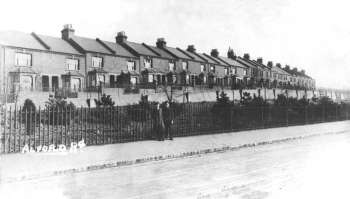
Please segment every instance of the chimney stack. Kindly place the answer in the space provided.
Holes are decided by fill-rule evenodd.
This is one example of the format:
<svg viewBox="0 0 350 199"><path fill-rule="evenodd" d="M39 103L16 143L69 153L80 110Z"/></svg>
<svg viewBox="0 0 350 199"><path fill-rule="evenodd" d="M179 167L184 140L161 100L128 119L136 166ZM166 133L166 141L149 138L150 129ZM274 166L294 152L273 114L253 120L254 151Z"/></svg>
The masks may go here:
<svg viewBox="0 0 350 199"><path fill-rule="evenodd" d="M249 60L250 60L250 55L247 53L245 53L243 57L244 59Z"/></svg>
<svg viewBox="0 0 350 199"><path fill-rule="evenodd" d="M303 70L305 69L301 70L301 72L304 76L305 74L305 70Z"/></svg>
<svg viewBox="0 0 350 199"><path fill-rule="evenodd" d="M123 42L127 41L127 37L124 31L120 31L122 32L118 32L116 38L116 42L119 43L125 43Z"/></svg>
<svg viewBox="0 0 350 199"><path fill-rule="evenodd" d="M273 62L272 61L268 61L267 64L268 67L272 68L273 66Z"/></svg>
<svg viewBox="0 0 350 199"><path fill-rule="evenodd" d="M196 52L195 46L193 45L188 45L187 50L188 51L194 53Z"/></svg>
<svg viewBox="0 0 350 199"><path fill-rule="evenodd" d="M74 36L75 31L72 27L72 24L65 24L63 30L61 32L61 38L65 40L69 40L72 36Z"/></svg>
<svg viewBox="0 0 350 199"><path fill-rule="evenodd" d="M157 47L160 48L165 48L166 46L166 42L164 38L158 38L156 44Z"/></svg>
<svg viewBox="0 0 350 199"><path fill-rule="evenodd" d="M236 59L236 56L233 50L234 49L229 48L229 49L227 53L227 57L234 60Z"/></svg>
<svg viewBox="0 0 350 199"><path fill-rule="evenodd" d="M219 53L217 49L212 49L211 52L211 56L216 57L220 56L219 55Z"/></svg>
<svg viewBox="0 0 350 199"><path fill-rule="evenodd" d="M257 57L257 62L261 64L263 64L263 58L259 57L258 59Z"/></svg>

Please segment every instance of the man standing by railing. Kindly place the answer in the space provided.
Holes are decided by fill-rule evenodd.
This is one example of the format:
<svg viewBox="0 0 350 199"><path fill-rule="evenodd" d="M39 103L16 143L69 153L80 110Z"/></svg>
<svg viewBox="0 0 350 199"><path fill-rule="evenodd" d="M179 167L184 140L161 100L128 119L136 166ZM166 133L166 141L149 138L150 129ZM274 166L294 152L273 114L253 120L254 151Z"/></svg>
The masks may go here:
<svg viewBox="0 0 350 199"><path fill-rule="evenodd" d="M168 139L173 140L172 132L171 131L171 124L173 124L173 121L170 107L170 103L167 101L165 104L165 106L163 110L164 123L165 127L165 137L170 138Z"/></svg>
<svg viewBox="0 0 350 199"><path fill-rule="evenodd" d="M154 129L155 137L156 137L158 141L164 141L164 131L165 127L163 117L163 111L159 103L157 103L157 107L154 116Z"/></svg>

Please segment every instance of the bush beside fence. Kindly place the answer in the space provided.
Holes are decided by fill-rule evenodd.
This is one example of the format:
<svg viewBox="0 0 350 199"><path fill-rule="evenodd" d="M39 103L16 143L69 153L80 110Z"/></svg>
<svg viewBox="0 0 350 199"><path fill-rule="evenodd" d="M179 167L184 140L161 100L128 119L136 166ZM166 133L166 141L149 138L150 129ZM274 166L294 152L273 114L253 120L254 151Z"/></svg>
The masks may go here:
<svg viewBox="0 0 350 199"><path fill-rule="evenodd" d="M155 117L156 111L154 105L145 106L137 105L131 105L129 106L123 106L92 108L75 108L69 107L63 108L29 109L14 109L2 110L0 117L1 127L0 131L1 145L0 149L1 153L19 152L27 144L34 149L40 145L56 145L63 144L67 146L72 142L77 142L83 139L87 145L96 145L118 143L152 139L153 135L153 130L156 125ZM177 104L177 108L172 111L174 123L171 127L174 137L217 133L295 125L300 125L324 122L348 120L350 113L350 106L346 104L316 105L311 104L306 106L278 106L274 105L252 106L242 106L236 105L228 107L216 107L217 111L213 111L214 103L197 103Z"/></svg>

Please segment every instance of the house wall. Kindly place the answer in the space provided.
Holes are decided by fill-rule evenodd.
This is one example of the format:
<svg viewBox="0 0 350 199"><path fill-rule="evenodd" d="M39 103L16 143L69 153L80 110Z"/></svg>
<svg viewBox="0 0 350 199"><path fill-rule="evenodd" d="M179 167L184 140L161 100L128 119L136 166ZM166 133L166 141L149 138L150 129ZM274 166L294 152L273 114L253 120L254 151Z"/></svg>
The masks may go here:
<svg viewBox="0 0 350 199"><path fill-rule="evenodd" d="M152 58L153 69L154 68L155 68L165 72L169 72L169 61L168 59ZM144 62L143 63L144 65Z"/></svg>
<svg viewBox="0 0 350 199"><path fill-rule="evenodd" d="M198 62L190 61L188 61L188 67L191 74L195 74L198 75L202 72L200 71L201 69L201 65L205 65L204 66L206 65Z"/></svg>
<svg viewBox="0 0 350 199"><path fill-rule="evenodd" d="M241 78L245 77L244 72L245 69L240 67L236 67L236 72L237 70L236 75ZM248 72L247 70L247 74L248 76Z"/></svg>

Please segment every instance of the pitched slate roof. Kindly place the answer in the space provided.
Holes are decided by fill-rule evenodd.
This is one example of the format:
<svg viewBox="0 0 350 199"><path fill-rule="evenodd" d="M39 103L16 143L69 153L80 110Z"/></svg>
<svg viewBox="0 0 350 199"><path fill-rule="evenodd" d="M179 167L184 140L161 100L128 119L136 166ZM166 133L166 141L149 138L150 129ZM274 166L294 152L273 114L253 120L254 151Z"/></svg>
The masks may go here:
<svg viewBox="0 0 350 199"><path fill-rule="evenodd" d="M223 66L230 66L228 64L219 59L215 57L204 53L204 55L210 59L212 59L216 61L218 63L215 63Z"/></svg>
<svg viewBox="0 0 350 199"><path fill-rule="evenodd" d="M40 40L42 40L50 49L52 51L64 53L74 54L81 55L78 51L71 46L68 42L60 38L48 36L36 34Z"/></svg>
<svg viewBox="0 0 350 199"><path fill-rule="evenodd" d="M218 64L218 62L217 62L212 59L208 58L205 54L201 53L202 54L198 53L196 54L203 59L207 60L206 61L206 63L213 64Z"/></svg>
<svg viewBox="0 0 350 199"><path fill-rule="evenodd" d="M122 46L119 44L114 42L106 41L102 41L102 42L115 52L116 55L120 55L120 56L136 58L136 56L131 53Z"/></svg>
<svg viewBox="0 0 350 199"><path fill-rule="evenodd" d="M220 60L221 59L230 65L231 65L243 68L247 68L248 67L235 60L227 57L219 56Z"/></svg>
<svg viewBox="0 0 350 199"><path fill-rule="evenodd" d="M198 53L191 53L193 52L183 50L179 48L176 48L185 54L189 55L191 58L191 59L195 61L204 63L207 62L205 58L205 60L198 55L196 54Z"/></svg>
<svg viewBox="0 0 350 199"><path fill-rule="evenodd" d="M71 39L81 47L84 51L100 53L108 54L112 54L112 52L111 52L98 42L94 39L77 36L72 36Z"/></svg>
<svg viewBox="0 0 350 199"><path fill-rule="evenodd" d="M161 57L169 59L175 59L175 57L174 57L170 54L166 52L166 51L154 46L152 46L145 44L145 45L160 55Z"/></svg>
<svg viewBox="0 0 350 199"><path fill-rule="evenodd" d="M166 46L165 48L171 53L175 55L177 57L181 59L190 59L192 58L182 52L176 48Z"/></svg>
<svg viewBox="0 0 350 199"><path fill-rule="evenodd" d="M138 54L148 56L158 56L158 55L154 53L146 47L143 45L138 43L127 41L125 41L125 44L138 53Z"/></svg>
<svg viewBox="0 0 350 199"><path fill-rule="evenodd" d="M254 60L248 60L250 61L258 67L262 68L266 70L267 68L267 70L270 68L265 65L258 62Z"/></svg>
<svg viewBox="0 0 350 199"><path fill-rule="evenodd" d="M8 46L23 48L33 49L38 50L48 50L41 44L30 34L17 31L3 31L5 32L0 32L0 44Z"/></svg>
<svg viewBox="0 0 350 199"><path fill-rule="evenodd" d="M283 69L278 67L274 65L273 65L271 69L273 71L277 71L284 74L289 75L290 75L288 72Z"/></svg>
<svg viewBox="0 0 350 199"><path fill-rule="evenodd" d="M237 59L236 60L242 64L247 66L248 67L252 68L256 68L258 67L247 60L241 57L237 57Z"/></svg>

